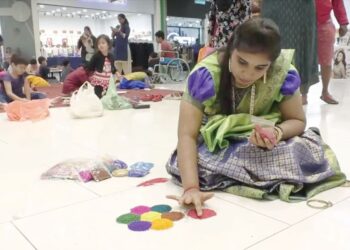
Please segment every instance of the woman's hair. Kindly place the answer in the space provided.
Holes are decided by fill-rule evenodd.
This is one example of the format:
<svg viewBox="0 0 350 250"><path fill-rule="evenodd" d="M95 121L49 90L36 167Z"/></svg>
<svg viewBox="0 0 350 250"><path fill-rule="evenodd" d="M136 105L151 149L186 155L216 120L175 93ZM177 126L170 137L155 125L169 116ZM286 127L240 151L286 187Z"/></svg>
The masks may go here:
<svg viewBox="0 0 350 250"><path fill-rule="evenodd" d="M260 18L254 18L247 21L236 28L232 37L230 38L226 47L219 49L219 51L223 51L224 53L223 59L221 63L221 69L220 82L218 94L218 98L220 107L220 113L228 115L234 113L234 95L232 83L232 79L233 77L229 69L229 61L234 50L243 51L249 53L266 53L272 62L280 55L281 49L281 38L278 26L270 19Z"/></svg>
<svg viewBox="0 0 350 250"><path fill-rule="evenodd" d="M118 18L121 18L125 20L126 21L122 24L125 25L129 25L129 23L125 15L126 14L120 14L119 13Z"/></svg>
<svg viewBox="0 0 350 250"><path fill-rule="evenodd" d="M23 64L24 65L28 65L28 60L25 59L16 55L17 54L13 54L11 58L11 63L13 63L15 65Z"/></svg>
<svg viewBox="0 0 350 250"><path fill-rule="evenodd" d="M344 51L342 50L340 50L336 55L335 59L334 64L337 65L341 62L342 62L345 67L346 65L346 56ZM344 56L343 57L342 61L339 61L338 60L338 56L340 53Z"/></svg>
<svg viewBox="0 0 350 250"><path fill-rule="evenodd" d="M89 26L85 26L84 29L84 30L88 30L91 35L92 35L92 32Z"/></svg>
<svg viewBox="0 0 350 250"><path fill-rule="evenodd" d="M218 11L225 12L228 10L233 3L233 0L215 0L216 8L217 6Z"/></svg>
<svg viewBox="0 0 350 250"><path fill-rule="evenodd" d="M108 38L110 37L104 34L103 34L99 36L98 36L96 40L96 45L98 46L99 41L102 39L106 41L110 50L112 47L112 43L110 38Z"/></svg>

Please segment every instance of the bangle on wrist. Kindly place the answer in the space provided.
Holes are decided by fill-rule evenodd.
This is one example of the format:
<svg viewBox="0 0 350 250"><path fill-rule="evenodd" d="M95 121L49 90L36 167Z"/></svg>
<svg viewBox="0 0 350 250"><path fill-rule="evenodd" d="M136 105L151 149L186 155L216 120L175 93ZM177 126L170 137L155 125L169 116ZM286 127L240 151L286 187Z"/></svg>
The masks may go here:
<svg viewBox="0 0 350 250"><path fill-rule="evenodd" d="M274 129L274 133L276 137L277 142L281 141L281 140L283 137L283 131L279 126L275 126Z"/></svg>
<svg viewBox="0 0 350 250"><path fill-rule="evenodd" d="M193 186L189 187L185 189L184 190L183 194L184 194L189 191L193 189L195 189L199 191L201 189L197 186Z"/></svg>

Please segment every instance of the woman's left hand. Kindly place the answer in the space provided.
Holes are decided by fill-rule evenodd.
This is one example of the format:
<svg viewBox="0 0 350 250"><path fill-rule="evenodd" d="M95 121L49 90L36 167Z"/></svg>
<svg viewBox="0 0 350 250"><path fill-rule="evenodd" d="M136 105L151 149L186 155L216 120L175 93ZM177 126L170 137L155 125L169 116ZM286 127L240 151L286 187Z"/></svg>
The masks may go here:
<svg viewBox="0 0 350 250"><path fill-rule="evenodd" d="M252 132L251 136L250 134L249 142L259 147L266 148L270 150L272 150L275 146L268 138L264 138L254 129ZM263 128L266 130L272 130L267 132L270 133L274 134L274 129L273 127L271 128Z"/></svg>

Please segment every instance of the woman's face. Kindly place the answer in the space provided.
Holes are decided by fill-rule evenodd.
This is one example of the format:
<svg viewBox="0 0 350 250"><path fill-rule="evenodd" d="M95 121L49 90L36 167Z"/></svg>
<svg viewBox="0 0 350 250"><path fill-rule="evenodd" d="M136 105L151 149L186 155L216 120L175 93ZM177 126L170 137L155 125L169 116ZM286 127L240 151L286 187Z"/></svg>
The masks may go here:
<svg viewBox="0 0 350 250"><path fill-rule="evenodd" d="M256 53L256 54L239 51L235 49L232 54L230 59L231 61L231 72L234 77L236 86L243 88L248 87L253 84L253 83L264 75L270 66L271 62L268 55L264 53Z"/></svg>
<svg viewBox="0 0 350 250"><path fill-rule="evenodd" d="M120 17L118 17L118 20L120 24L124 24L125 20L124 18Z"/></svg>
<svg viewBox="0 0 350 250"><path fill-rule="evenodd" d="M105 54L108 53L109 47L109 46L106 40L104 39L100 39L98 42L97 46L98 46L99 51Z"/></svg>
<svg viewBox="0 0 350 250"><path fill-rule="evenodd" d="M340 62L344 61L343 60L343 53L338 53L337 57L337 61Z"/></svg>
<svg viewBox="0 0 350 250"><path fill-rule="evenodd" d="M84 31L85 34L87 35L91 35L91 33L89 29L85 28Z"/></svg>

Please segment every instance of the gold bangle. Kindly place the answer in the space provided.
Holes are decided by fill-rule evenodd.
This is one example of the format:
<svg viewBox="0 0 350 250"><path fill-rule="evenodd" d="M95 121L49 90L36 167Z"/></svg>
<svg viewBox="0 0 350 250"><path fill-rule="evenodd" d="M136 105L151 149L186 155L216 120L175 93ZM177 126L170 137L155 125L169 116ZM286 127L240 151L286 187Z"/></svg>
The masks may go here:
<svg viewBox="0 0 350 250"><path fill-rule="evenodd" d="M283 133L282 129L277 126L275 126L274 129L274 131L277 133L275 134L277 142L281 141L282 137L283 137Z"/></svg>

